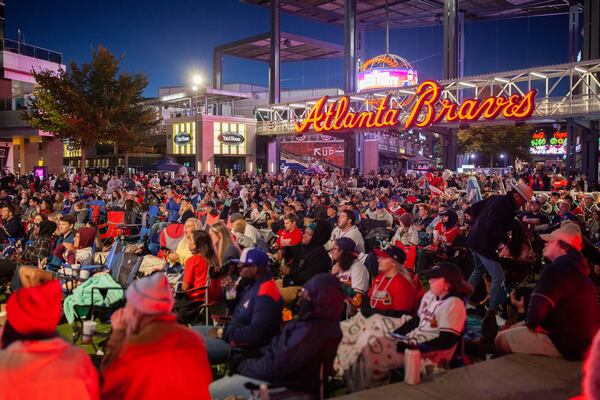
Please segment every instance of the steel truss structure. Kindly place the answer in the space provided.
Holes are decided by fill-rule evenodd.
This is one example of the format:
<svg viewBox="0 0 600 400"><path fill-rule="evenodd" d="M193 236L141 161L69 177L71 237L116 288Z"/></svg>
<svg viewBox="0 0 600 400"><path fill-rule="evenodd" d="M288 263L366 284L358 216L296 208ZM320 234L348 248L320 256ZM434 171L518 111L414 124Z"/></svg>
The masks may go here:
<svg viewBox="0 0 600 400"><path fill-rule="evenodd" d="M592 120L600 118L600 58L584 62L556 65L442 81L438 82L443 87L440 99L449 99L457 103L467 99L482 99L492 96L510 96L516 94L524 95L531 90L537 90L533 115L525 122L532 123L550 123L574 119ZM257 134L273 136L295 134L295 123L306 118L317 99L308 99L303 102L282 103L256 109ZM417 85L389 90L373 90L357 93L347 94L351 101L350 112L372 111L380 99L390 95L390 107L400 110L398 129L402 130L406 119L417 100L416 94ZM515 123L499 117L492 121L473 121L469 125ZM430 128L458 128L460 123L449 123L444 120ZM342 96L328 98L328 103L338 101ZM439 100L436 109L440 107Z"/></svg>

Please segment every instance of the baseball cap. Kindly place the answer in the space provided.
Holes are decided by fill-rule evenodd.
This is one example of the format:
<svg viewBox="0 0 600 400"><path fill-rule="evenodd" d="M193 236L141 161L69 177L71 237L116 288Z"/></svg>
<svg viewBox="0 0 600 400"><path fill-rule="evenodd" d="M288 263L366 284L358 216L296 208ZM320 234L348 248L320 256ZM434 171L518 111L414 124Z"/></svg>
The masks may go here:
<svg viewBox="0 0 600 400"><path fill-rule="evenodd" d="M380 201L377 205L376 207L377 209L381 209L385 208L385 203Z"/></svg>
<svg viewBox="0 0 600 400"><path fill-rule="evenodd" d="M465 281L462 273L460 269L456 264L448 262L443 262L436 264L430 269L424 272L423 275L427 278L444 278L451 286L453 291L468 295L469 295L474 291L471 285Z"/></svg>
<svg viewBox="0 0 600 400"><path fill-rule="evenodd" d="M583 247L583 241L580 232L567 226L561 227L548 234L544 234L540 235L540 238L545 241L559 240L563 242L580 251Z"/></svg>
<svg viewBox="0 0 600 400"><path fill-rule="evenodd" d="M379 258L391 258L403 265L406 259L406 253L401 249L395 246L391 246L383 250L379 249L374 250L375 255Z"/></svg>
<svg viewBox="0 0 600 400"><path fill-rule="evenodd" d="M245 248L242 252L239 259L232 259L231 262L246 265L244 266L253 265L264 268L268 267L269 261L268 255L263 251L259 249L255 248Z"/></svg>

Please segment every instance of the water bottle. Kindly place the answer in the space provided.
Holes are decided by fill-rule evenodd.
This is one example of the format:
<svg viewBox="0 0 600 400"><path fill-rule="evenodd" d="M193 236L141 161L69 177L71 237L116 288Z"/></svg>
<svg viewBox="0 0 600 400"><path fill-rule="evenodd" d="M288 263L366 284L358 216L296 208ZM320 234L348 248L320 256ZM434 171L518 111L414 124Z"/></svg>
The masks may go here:
<svg viewBox="0 0 600 400"><path fill-rule="evenodd" d="M410 342L407 348L404 353L404 367L405 371L404 380L405 383L411 385L416 385L420 383L420 378L421 356L420 351L416 342Z"/></svg>

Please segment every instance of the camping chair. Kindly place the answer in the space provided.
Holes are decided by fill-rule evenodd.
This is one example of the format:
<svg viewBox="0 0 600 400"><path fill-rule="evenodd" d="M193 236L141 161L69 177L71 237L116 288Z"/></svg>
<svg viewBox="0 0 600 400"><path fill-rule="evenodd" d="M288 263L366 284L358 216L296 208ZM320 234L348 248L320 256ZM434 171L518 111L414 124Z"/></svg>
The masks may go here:
<svg viewBox="0 0 600 400"><path fill-rule="evenodd" d="M100 232L101 239L105 242L109 239L115 239L119 237L126 238L130 240L139 238L139 234L132 234L132 227L139 227L139 224L127 224L125 221L125 211L107 211L107 222L97 227Z"/></svg>
<svg viewBox="0 0 600 400"><path fill-rule="evenodd" d="M190 308L195 308L195 313L190 317L182 320L182 322L187 323L191 326L195 325L200 322L200 318L204 313L205 317L205 325L208 326L210 321L209 320L209 307L216 305L216 303L211 301L209 297L209 289L211 285L211 279L208 275L205 286L190 289L185 291L181 290L177 287L173 292L175 297L182 296L187 296L187 295L201 290L205 290L204 296L204 300L200 300L196 301L189 305ZM178 314L176 309L174 309L175 314Z"/></svg>
<svg viewBox="0 0 600 400"><path fill-rule="evenodd" d="M83 305L75 305L74 310L75 320L72 326L73 330L73 343L76 343L81 337L83 333L83 323L86 319L92 321L98 318L101 320L108 320L112 312L122 307L124 303L124 299L109 306L97 305L94 300L99 296L104 299L110 291L115 290L125 291L136 277L143 258L133 254L117 253L122 256L113 258L113 267L110 272L111 276L115 282L119 284L119 287L92 287L90 303ZM92 339L92 345L97 354L98 350ZM95 336L104 336L108 337L108 335L96 333Z"/></svg>

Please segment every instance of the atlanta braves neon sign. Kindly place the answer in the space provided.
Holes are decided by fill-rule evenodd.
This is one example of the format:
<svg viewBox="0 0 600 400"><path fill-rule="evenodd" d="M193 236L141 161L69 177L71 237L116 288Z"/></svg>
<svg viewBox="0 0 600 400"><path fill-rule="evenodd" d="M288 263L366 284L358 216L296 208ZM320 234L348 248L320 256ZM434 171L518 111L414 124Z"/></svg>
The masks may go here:
<svg viewBox="0 0 600 400"><path fill-rule="evenodd" d="M441 99L442 87L436 81L424 81L419 85L415 94L416 100L404 123L404 129L415 127L423 128L443 121L467 123L482 119L492 120L502 115L505 119L518 120L528 119L534 111L536 90L529 91L523 96L516 94L509 97L501 96L493 96L482 99L468 99L458 104L447 98ZM345 130L375 129L396 126L399 122L398 118L400 113L399 109L390 108L390 95L378 103L376 110L356 113L350 111L350 102L347 96L341 97L338 101L327 104L328 96L320 98L310 111L308 117L294 126L297 133L306 133L312 125L314 132L331 132Z"/></svg>

